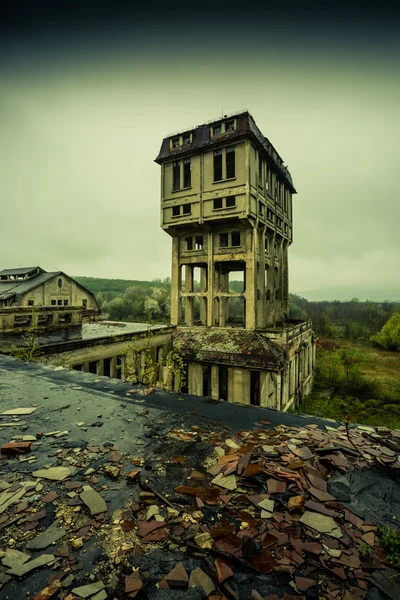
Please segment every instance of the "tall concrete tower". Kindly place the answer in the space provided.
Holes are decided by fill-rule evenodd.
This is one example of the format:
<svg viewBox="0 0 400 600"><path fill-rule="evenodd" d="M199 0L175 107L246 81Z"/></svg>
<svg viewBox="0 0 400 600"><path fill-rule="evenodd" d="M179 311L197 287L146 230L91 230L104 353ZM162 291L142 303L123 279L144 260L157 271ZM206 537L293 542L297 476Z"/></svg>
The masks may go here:
<svg viewBox="0 0 400 600"><path fill-rule="evenodd" d="M288 248L292 241L292 196L296 193L291 176L280 155L258 128L253 118L247 111L242 111L169 136L164 139L156 162L161 165L161 226L172 238L171 323L183 329L190 328L183 333L193 339L201 334L198 328L206 328L212 336L218 328L225 330L225 339L232 335L232 329L242 328L248 337L251 330L255 339L259 333L268 346L268 331L275 339L290 327L288 319ZM192 386L192 390L212 391L212 382L203 382L203 386ZM213 396L222 396L214 390Z"/></svg>

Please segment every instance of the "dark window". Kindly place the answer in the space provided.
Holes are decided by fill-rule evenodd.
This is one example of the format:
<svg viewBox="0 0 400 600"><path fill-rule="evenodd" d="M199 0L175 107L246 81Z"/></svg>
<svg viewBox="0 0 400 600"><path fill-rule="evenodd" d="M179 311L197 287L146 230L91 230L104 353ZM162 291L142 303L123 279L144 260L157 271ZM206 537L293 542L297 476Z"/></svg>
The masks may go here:
<svg viewBox="0 0 400 600"><path fill-rule="evenodd" d="M279 218L277 218L277 224L278 228L282 229L282 220Z"/></svg>
<svg viewBox="0 0 400 600"><path fill-rule="evenodd" d="M284 195L284 211L287 212L288 200L288 193L289 193L287 189L285 188L283 193Z"/></svg>
<svg viewBox="0 0 400 600"><path fill-rule="evenodd" d="M57 301L57 305L60 305L61 307L62 303L62 300L60 299L58 300Z"/></svg>
<svg viewBox="0 0 400 600"><path fill-rule="evenodd" d="M187 203L189 204L184 204L183 207L183 214L191 214L191 203Z"/></svg>
<svg viewBox="0 0 400 600"><path fill-rule="evenodd" d="M62 284L62 279L60 279L62 278L58 279L58 286L61 290Z"/></svg>
<svg viewBox="0 0 400 600"><path fill-rule="evenodd" d="M76 364L72 366L72 369L78 371L83 371L83 369L84 365L82 364Z"/></svg>
<svg viewBox="0 0 400 600"><path fill-rule="evenodd" d="M260 372L256 371L250 371L250 404L260 406Z"/></svg>
<svg viewBox="0 0 400 600"><path fill-rule="evenodd" d="M173 206L172 209L172 216L174 216L175 217L180 215L180 206Z"/></svg>
<svg viewBox="0 0 400 600"><path fill-rule="evenodd" d="M234 129L234 120L230 120L232 121L227 121L225 124L225 131L228 132L233 131Z"/></svg>
<svg viewBox="0 0 400 600"><path fill-rule="evenodd" d="M103 375L109 377L111 377L111 358L104 358L103 363Z"/></svg>
<svg viewBox="0 0 400 600"><path fill-rule="evenodd" d="M268 252L269 244L268 237L265 237L265 252L269 253Z"/></svg>
<svg viewBox="0 0 400 600"><path fill-rule="evenodd" d="M235 149L236 148L232 147L231 148L227 148L226 153L226 178L231 178L235 177Z"/></svg>
<svg viewBox="0 0 400 600"><path fill-rule="evenodd" d="M278 243L274 242L274 256L277 257L277 244Z"/></svg>
<svg viewBox="0 0 400 600"><path fill-rule="evenodd" d="M82 301L82 305L85 310L87 307L87 299L83 299Z"/></svg>
<svg viewBox="0 0 400 600"><path fill-rule="evenodd" d="M190 143L190 134L185 134L183 137L183 144L185 145Z"/></svg>
<svg viewBox="0 0 400 600"><path fill-rule="evenodd" d="M210 396L211 394L211 366L209 365L203 365L203 396Z"/></svg>
<svg viewBox="0 0 400 600"><path fill-rule="evenodd" d="M261 216L265 215L264 214L264 207L263 203L259 201L258 204L258 211Z"/></svg>
<svg viewBox="0 0 400 600"><path fill-rule="evenodd" d="M219 366L219 399L227 401L228 397L228 371L226 367Z"/></svg>
<svg viewBox="0 0 400 600"><path fill-rule="evenodd" d="M68 304L68 300L64 300L63 302L64 306L67 306Z"/></svg>
<svg viewBox="0 0 400 600"><path fill-rule="evenodd" d="M228 239L228 233L221 233L220 236L220 247L228 247L229 244Z"/></svg>
<svg viewBox="0 0 400 600"><path fill-rule="evenodd" d="M184 176L184 188L187 188L191 186L191 159L186 159L183 164Z"/></svg>
<svg viewBox="0 0 400 600"><path fill-rule="evenodd" d="M222 198L215 198L213 202L213 208L216 209L221 209L223 205L222 202Z"/></svg>
<svg viewBox="0 0 400 600"><path fill-rule="evenodd" d="M187 237L186 240L186 249L189 250L193 250L193 238L191 237Z"/></svg>
<svg viewBox="0 0 400 600"><path fill-rule="evenodd" d="M173 163L173 190L179 190L180 188L180 163L181 162L177 161Z"/></svg>
<svg viewBox="0 0 400 600"><path fill-rule="evenodd" d="M34 300L28 300L28 306L33 306L34 304Z"/></svg>
<svg viewBox="0 0 400 600"><path fill-rule="evenodd" d="M195 239L195 249L197 250L201 250L203 247L203 236L196 236Z"/></svg>
<svg viewBox="0 0 400 600"><path fill-rule="evenodd" d="M226 206L227 208L231 207L235 207L236 205L235 200L235 196L229 196L227 197L226 198Z"/></svg>
<svg viewBox="0 0 400 600"><path fill-rule="evenodd" d="M279 204L279 181L276 181L275 190L275 198Z"/></svg>
<svg viewBox="0 0 400 600"><path fill-rule="evenodd" d="M178 136L177 138L173 138L172 141L172 147L174 148L178 148L180 145L180 140Z"/></svg>
<svg viewBox="0 0 400 600"><path fill-rule="evenodd" d="M267 219L272 222L274 221L274 216L272 211L268 209L267 212Z"/></svg>
<svg viewBox="0 0 400 600"><path fill-rule="evenodd" d="M213 136L215 136L220 135L222 131L221 126L221 124L218 124L213 126Z"/></svg>
<svg viewBox="0 0 400 600"><path fill-rule="evenodd" d="M232 245L233 247L237 247L241 245L240 240L240 232L238 231L233 231L232 234Z"/></svg>
<svg viewBox="0 0 400 600"><path fill-rule="evenodd" d="M222 152L223 151L219 150L218 151L214 151L214 181L221 181L222 179Z"/></svg>
<svg viewBox="0 0 400 600"><path fill-rule="evenodd" d="M56 305L56 300L51 300L51 305Z"/></svg>
<svg viewBox="0 0 400 600"><path fill-rule="evenodd" d="M98 372L98 361L90 361L88 364L88 372L93 374L97 374Z"/></svg>
<svg viewBox="0 0 400 600"><path fill-rule="evenodd" d="M59 323L63 323L68 324L72 322L72 314L70 313L66 313L68 314L60 314L59 317Z"/></svg>
<svg viewBox="0 0 400 600"><path fill-rule="evenodd" d="M258 162L259 180L259 186L262 186L262 160L260 154L258 157Z"/></svg>

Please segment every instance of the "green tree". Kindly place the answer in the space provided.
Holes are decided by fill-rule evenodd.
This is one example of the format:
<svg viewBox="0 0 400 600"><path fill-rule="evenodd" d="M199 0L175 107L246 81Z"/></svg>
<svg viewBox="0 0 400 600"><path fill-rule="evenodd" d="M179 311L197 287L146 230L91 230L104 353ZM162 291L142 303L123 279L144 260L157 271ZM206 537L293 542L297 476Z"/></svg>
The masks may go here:
<svg viewBox="0 0 400 600"><path fill-rule="evenodd" d="M400 351L400 312L395 312L389 319L382 328L380 332L374 336L372 336L371 341L388 350L395 351Z"/></svg>

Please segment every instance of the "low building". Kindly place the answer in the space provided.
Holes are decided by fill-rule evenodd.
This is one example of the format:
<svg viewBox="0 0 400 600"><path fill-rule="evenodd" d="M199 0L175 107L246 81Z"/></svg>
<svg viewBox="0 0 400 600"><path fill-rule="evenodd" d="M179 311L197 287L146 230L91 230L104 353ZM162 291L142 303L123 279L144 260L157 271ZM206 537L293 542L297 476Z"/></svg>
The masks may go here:
<svg viewBox="0 0 400 600"><path fill-rule="evenodd" d="M83 321L94 320L101 314L94 294L62 271L48 272L38 266L25 268L5 269L0 272L0 333L12 333L24 331L33 328L61 328L81 325Z"/></svg>

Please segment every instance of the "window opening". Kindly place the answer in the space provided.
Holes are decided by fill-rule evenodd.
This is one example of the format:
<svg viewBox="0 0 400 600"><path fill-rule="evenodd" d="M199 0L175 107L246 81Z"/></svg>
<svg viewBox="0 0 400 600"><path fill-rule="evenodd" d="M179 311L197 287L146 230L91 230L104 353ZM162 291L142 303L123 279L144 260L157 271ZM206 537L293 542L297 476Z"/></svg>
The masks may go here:
<svg viewBox="0 0 400 600"><path fill-rule="evenodd" d="M180 188L180 163L181 162L177 161L173 163L173 190L179 190Z"/></svg>
<svg viewBox="0 0 400 600"><path fill-rule="evenodd" d="M228 132L233 131L234 129L234 120L230 120L225 123L225 131Z"/></svg>
<svg viewBox="0 0 400 600"><path fill-rule="evenodd" d="M229 244L228 239L228 233L221 233L220 236L220 247L223 248L228 247Z"/></svg>
<svg viewBox="0 0 400 600"><path fill-rule="evenodd" d="M231 178L235 177L235 147L231 147L226 149L226 178Z"/></svg>
<svg viewBox="0 0 400 600"><path fill-rule="evenodd" d="M203 396L211 396L211 366L209 365L203 365Z"/></svg>
<svg viewBox="0 0 400 600"><path fill-rule="evenodd" d="M226 197L226 207L228 208L237 206L236 205L235 200L235 196L230 196Z"/></svg>
<svg viewBox="0 0 400 600"><path fill-rule="evenodd" d="M186 249L189 250L193 250L193 238L191 237L187 237L185 238L186 244Z"/></svg>
<svg viewBox="0 0 400 600"><path fill-rule="evenodd" d="M240 238L240 232L238 231L233 231L232 234L232 247L237 247L241 245Z"/></svg>
<svg viewBox="0 0 400 600"><path fill-rule="evenodd" d="M82 299L82 305L85 310L87 307L87 299Z"/></svg>
<svg viewBox="0 0 400 600"><path fill-rule="evenodd" d="M57 300L57 305L61 306L62 304L62 300L60 299Z"/></svg>
<svg viewBox="0 0 400 600"><path fill-rule="evenodd" d="M220 135L222 131L221 124L218 124L213 126L213 136L215 136Z"/></svg>
<svg viewBox="0 0 400 600"><path fill-rule="evenodd" d="M183 214L191 214L191 203L188 203L183 205Z"/></svg>
<svg viewBox="0 0 400 600"><path fill-rule="evenodd" d="M219 209L221 209L223 207L223 203L222 198L215 198L213 201L213 206L214 210Z"/></svg>
<svg viewBox="0 0 400 600"><path fill-rule="evenodd" d="M111 358L104 358L103 363L103 375L109 377L111 377Z"/></svg>
<svg viewBox="0 0 400 600"><path fill-rule="evenodd" d="M191 159L184 159L183 164L184 188L187 188L191 186Z"/></svg>
<svg viewBox="0 0 400 600"><path fill-rule="evenodd" d="M88 364L88 372L93 374L97 374L98 372L98 361L90 361Z"/></svg>
<svg viewBox="0 0 400 600"><path fill-rule="evenodd" d="M226 367L220 366L219 369L219 399L226 401L228 400L228 370Z"/></svg>
<svg viewBox="0 0 400 600"><path fill-rule="evenodd" d="M72 369L78 371L83 371L83 369L84 365L82 364L76 364L72 366Z"/></svg>
<svg viewBox="0 0 400 600"><path fill-rule="evenodd" d="M178 136L177 138L173 138L172 141L172 147L174 148L178 148L180 145L180 140Z"/></svg>
<svg viewBox="0 0 400 600"><path fill-rule="evenodd" d="M180 206L173 206L172 209L172 216L175 217L180 215Z"/></svg>
<svg viewBox="0 0 400 600"><path fill-rule="evenodd" d="M253 405L260 406L260 371L250 371L250 404Z"/></svg>
<svg viewBox="0 0 400 600"><path fill-rule="evenodd" d="M214 181L221 181L222 179L222 152L223 151L219 150L218 151L214 151L213 160L214 158L213 168L214 166Z"/></svg>
<svg viewBox="0 0 400 600"><path fill-rule="evenodd" d="M191 140L190 139L190 134L187 134L183 136L183 143L184 145L189 144Z"/></svg>
<svg viewBox="0 0 400 600"><path fill-rule="evenodd" d="M28 300L28 306L33 306L34 304L34 300Z"/></svg>
<svg viewBox="0 0 400 600"><path fill-rule="evenodd" d="M203 248L203 236L196 236L195 239L195 249L198 250L202 250Z"/></svg>

